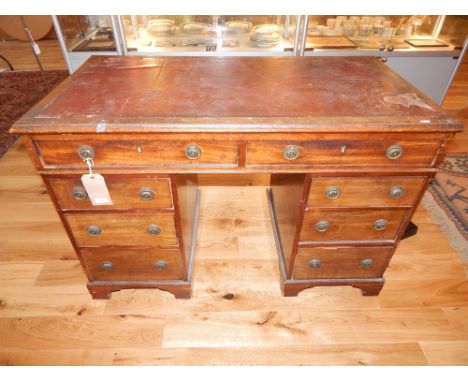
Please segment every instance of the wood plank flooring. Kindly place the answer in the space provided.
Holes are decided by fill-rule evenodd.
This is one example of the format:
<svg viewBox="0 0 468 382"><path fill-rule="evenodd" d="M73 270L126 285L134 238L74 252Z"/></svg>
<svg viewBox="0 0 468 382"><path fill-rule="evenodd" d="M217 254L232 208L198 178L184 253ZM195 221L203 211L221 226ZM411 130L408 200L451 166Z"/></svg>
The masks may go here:
<svg viewBox="0 0 468 382"><path fill-rule="evenodd" d="M113 294L110 300L92 300L85 286L86 279L45 189L22 144L18 142L0 162L0 365L328 365L468 365L468 281L462 262L421 205L413 220L419 227L419 234L402 242L386 273L386 283L379 297L362 297L358 290L348 287L317 288L304 291L297 297L282 298L279 287L277 259L265 192L269 176L261 175L237 176L232 178L204 175L199 177L202 185L201 213L194 269L194 297L189 300L176 300L171 294L156 290L126 290ZM468 72L464 70L449 94L445 105L456 113L466 107ZM452 144L452 151L468 151L465 133Z"/></svg>

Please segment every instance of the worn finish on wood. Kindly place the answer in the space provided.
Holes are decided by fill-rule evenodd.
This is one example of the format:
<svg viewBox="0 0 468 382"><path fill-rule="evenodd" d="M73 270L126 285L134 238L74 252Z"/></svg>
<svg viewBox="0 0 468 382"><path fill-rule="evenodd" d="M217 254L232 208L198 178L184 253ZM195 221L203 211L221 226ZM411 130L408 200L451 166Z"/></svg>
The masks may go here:
<svg viewBox="0 0 468 382"><path fill-rule="evenodd" d="M463 126L376 60L368 58L206 58L102 57L92 58L72 76L15 124L11 131L28 136L25 142L46 184L90 282L88 286L94 297L107 297L110 292L127 287L141 287L146 282L190 283L197 211L197 173L224 173L258 172L271 173L272 206L284 288L299 290L297 279L307 280L300 285L360 285L367 294L377 294L383 284L382 274L412 215L428 182L445 153L446 143ZM115 206L101 208L70 200L70 189L77 186L78 173L87 172L87 164L109 178L109 190L117 196ZM173 249L178 256L161 260L159 265L177 262L176 273L161 273L159 281L150 265L154 255L144 254L135 263L131 260L137 251L145 251L144 247L153 247L153 251ZM151 176L166 177L162 205L134 199ZM335 242L346 242L350 250L335 246ZM318 230L322 237L311 234L311 224ZM356 269L355 262L371 262ZM408 96L414 101L411 106L406 103ZM282 75L272 77L281 68Z"/></svg>
<svg viewBox="0 0 468 382"><path fill-rule="evenodd" d="M300 128L308 130L314 125L327 131L347 128L359 131L387 130L396 131L459 131L462 125L409 85L385 65L370 57L305 57L300 59L292 57L228 57L224 58L192 57L159 58L155 57L115 57L95 56L79 69L73 80L68 81L48 96L15 127L15 132L52 132L95 133L98 122L106 122L105 132L135 132L135 123L142 125L139 131L172 130L235 130L256 129L269 132L273 121L277 128ZM401 96L413 92L419 106L406 107ZM62 124L64 117L68 120L67 124ZM106 101L111 95L113 102Z"/></svg>

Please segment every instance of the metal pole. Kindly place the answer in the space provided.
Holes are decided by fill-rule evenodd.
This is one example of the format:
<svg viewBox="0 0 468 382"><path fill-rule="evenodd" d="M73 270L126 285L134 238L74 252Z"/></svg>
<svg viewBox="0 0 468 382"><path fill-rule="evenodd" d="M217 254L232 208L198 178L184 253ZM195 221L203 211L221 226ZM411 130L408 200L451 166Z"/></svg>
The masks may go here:
<svg viewBox="0 0 468 382"><path fill-rule="evenodd" d="M294 42L293 53L294 56L298 56L299 54L299 37L301 29L301 24L302 18L299 14L297 17L296 15L296 26Z"/></svg>
<svg viewBox="0 0 468 382"><path fill-rule="evenodd" d="M43 80L46 86L47 90L51 91L50 90L41 62L38 55L40 54L39 46L37 44L34 40L26 23L23 16L19 16L22 23L24 29L30 41L32 51L40 70L42 77Z"/></svg>
<svg viewBox="0 0 468 382"><path fill-rule="evenodd" d="M121 43L121 39L119 29L116 22L115 18L116 17L111 15L110 18L113 34L115 44L118 55L123 55L123 53Z"/></svg>
<svg viewBox="0 0 468 382"><path fill-rule="evenodd" d="M66 44L58 18L56 15L52 15L51 17L54 27L63 55L69 74L72 74L73 70L70 61L68 57Z"/></svg>
<svg viewBox="0 0 468 382"><path fill-rule="evenodd" d="M122 17L119 15L116 16L116 25L118 26L120 34L121 40L122 54L126 56L128 55L128 51L126 42L126 38L125 31L123 26Z"/></svg>
<svg viewBox="0 0 468 382"><path fill-rule="evenodd" d="M302 37L300 49L300 56L304 56L304 53L306 44L307 34L308 20L309 16L307 15L306 14L303 18L302 29Z"/></svg>

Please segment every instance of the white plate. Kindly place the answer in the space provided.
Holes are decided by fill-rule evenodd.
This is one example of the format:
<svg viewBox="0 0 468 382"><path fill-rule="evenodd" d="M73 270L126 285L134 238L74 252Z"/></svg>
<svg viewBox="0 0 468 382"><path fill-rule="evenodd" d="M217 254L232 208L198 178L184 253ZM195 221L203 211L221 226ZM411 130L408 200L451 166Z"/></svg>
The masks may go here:
<svg viewBox="0 0 468 382"><path fill-rule="evenodd" d="M210 27L208 24L199 22L187 22L183 24L182 23L181 29L184 33L193 34L204 34L209 32L210 31Z"/></svg>

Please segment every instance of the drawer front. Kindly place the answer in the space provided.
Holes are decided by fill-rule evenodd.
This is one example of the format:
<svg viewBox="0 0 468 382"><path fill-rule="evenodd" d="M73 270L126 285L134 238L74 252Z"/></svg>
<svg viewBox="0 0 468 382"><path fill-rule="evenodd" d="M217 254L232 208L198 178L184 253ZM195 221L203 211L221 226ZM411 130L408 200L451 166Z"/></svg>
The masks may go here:
<svg viewBox="0 0 468 382"><path fill-rule="evenodd" d="M178 245L175 228L174 215L169 213L135 213L131 214L103 213L81 213L79 214L64 214L67 221L74 236L77 245L82 246L135 245L139 246L144 245Z"/></svg>
<svg viewBox="0 0 468 382"><path fill-rule="evenodd" d="M388 258L393 251L393 247L344 247L322 248L305 248L303 247L298 250L293 272L293 278L298 279L329 278L373 278L381 276Z"/></svg>
<svg viewBox="0 0 468 382"><path fill-rule="evenodd" d="M75 178L54 178L48 180L53 190L61 209L66 210L95 209L120 209L173 208L170 179L166 178L150 177L135 177L104 175L104 176L113 204L109 206L93 206L90 201L82 184L80 175Z"/></svg>
<svg viewBox="0 0 468 382"><path fill-rule="evenodd" d="M308 207L371 207L414 206L425 182L426 177L386 177L364 178L344 178L312 178L308 201Z"/></svg>
<svg viewBox="0 0 468 382"><path fill-rule="evenodd" d="M94 280L113 280L117 281L134 280L146 281L144 280L182 279L184 275L179 249L159 249L142 247L140 248L125 249L119 248L84 248L80 251Z"/></svg>
<svg viewBox="0 0 468 382"><path fill-rule="evenodd" d="M81 156L92 157L95 166L134 166L138 165L159 167L173 165L182 166L215 165L237 165L238 150L237 143L229 141L170 141L136 140L94 140L90 138L81 140L44 140L36 139L34 142L45 166L61 166L86 168Z"/></svg>
<svg viewBox="0 0 468 382"><path fill-rule="evenodd" d="M300 238L301 241L364 241L395 240L400 226L407 211L403 210L361 210L347 211L328 209L330 210L310 210L305 213Z"/></svg>
<svg viewBox="0 0 468 382"><path fill-rule="evenodd" d="M338 139L334 140L326 139L320 139L309 141L286 141L276 142L272 141L260 142L249 142L247 146L247 165L311 165L322 166L329 165L352 166L392 166L396 165L431 166L441 144L441 141L418 140L410 141L401 141L397 138L390 140Z"/></svg>

